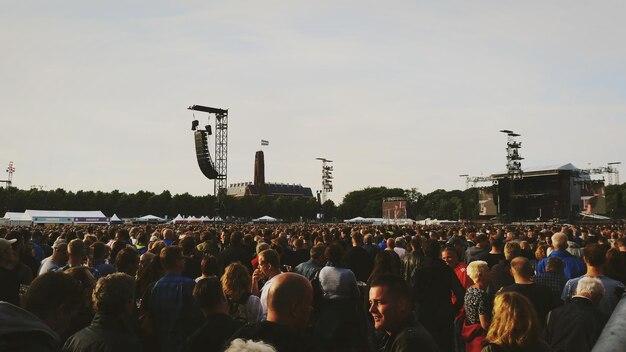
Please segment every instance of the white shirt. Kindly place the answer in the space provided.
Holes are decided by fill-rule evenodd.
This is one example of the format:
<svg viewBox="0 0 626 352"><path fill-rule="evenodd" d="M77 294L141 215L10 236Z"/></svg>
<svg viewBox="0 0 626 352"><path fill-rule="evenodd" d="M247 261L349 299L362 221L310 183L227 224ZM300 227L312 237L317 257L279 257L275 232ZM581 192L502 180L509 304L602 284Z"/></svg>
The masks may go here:
<svg viewBox="0 0 626 352"><path fill-rule="evenodd" d="M276 275L267 281L261 289L260 296L260 301L263 311L262 320L266 320L267 318L267 314L268 308L267 304L268 294L274 280L278 275Z"/></svg>
<svg viewBox="0 0 626 352"><path fill-rule="evenodd" d="M404 248L398 247L394 247L393 249L398 255L401 259L406 254L406 250Z"/></svg>

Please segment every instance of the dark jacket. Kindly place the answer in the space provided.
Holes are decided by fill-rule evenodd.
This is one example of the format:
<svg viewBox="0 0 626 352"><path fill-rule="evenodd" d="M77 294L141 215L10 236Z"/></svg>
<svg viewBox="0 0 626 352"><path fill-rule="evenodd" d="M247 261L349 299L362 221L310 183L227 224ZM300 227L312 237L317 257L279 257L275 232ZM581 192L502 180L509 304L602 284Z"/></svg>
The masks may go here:
<svg viewBox="0 0 626 352"><path fill-rule="evenodd" d="M453 341L454 335L453 320L463 305L465 292L458 278L452 269L442 260L438 258L430 258L426 257L419 268L415 273L412 282L413 293L419 320L424 327L432 336L441 350L446 351L454 349L454 345ZM457 299L453 306L451 299L453 291Z"/></svg>
<svg viewBox="0 0 626 352"><path fill-rule="evenodd" d="M437 321L446 323L451 322L464 303L463 299L465 291L453 270L442 260L438 258L425 258L420 267L416 271L412 281L412 285L414 300L418 306L420 322L426 326L431 324L425 323L426 320L433 322ZM452 292L459 298L453 307L451 301ZM435 323L434 325L442 325Z"/></svg>
<svg viewBox="0 0 626 352"><path fill-rule="evenodd" d="M496 292L502 288L508 286L512 285L516 282L510 272L510 262L503 260L497 264L491 267L491 273L492 281L491 286L492 292Z"/></svg>
<svg viewBox="0 0 626 352"><path fill-rule="evenodd" d="M373 263L370 256L365 249L359 246L351 246L346 252L343 260L347 268L353 271L358 282L359 281L366 282L368 278L371 273L373 267Z"/></svg>
<svg viewBox="0 0 626 352"><path fill-rule="evenodd" d="M589 299L574 296L569 303L555 309L549 314L547 326L545 330L545 339L551 347L554 352L564 352L591 351L601 333L606 322L601 314Z"/></svg>
<svg viewBox="0 0 626 352"><path fill-rule="evenodd" d="M545 326L547 314L557 305L553 298L550 289L546 286L537 283L527 284L518 284L516 283L511 285L503 287L501 291L504 292L516 292L521 294L528 298L535 308L539 320L542 327Z"/></svg>
<svg viewBox="0 0 626 352"><path fill-rule="evenodd" d="M398 333L392 335L384 334L384 335L380 342L378 351L385 352L402 352L406 351L435 352L440 351L435 341L425 328L414 318L413 314L410 314L408 318L404 320L399 329Z"/></svg>
<svg viewBox="0 0 626 352"><path fill-rule="evenodd" d="M90 326L86 327L70 337L62 348L64 352L122 352L129 351L127 352L141 351L141 345L140 341L131 331L125 322L115 317L96 314Z"/></svg>
<svg viewBox="0 0 626 352"><path fill-rule="evenodd" d="M229 342L226 346L233 340L237 338L241 338L247 340L252 339L256 341L261 340L274 346L278 352L309 352L318 351L313 341L306 336L288 327L269 321L263 321L256 323L248 324L235 333L231 338Z"/></svg>
<svg viewBox="0 0 626 352"><path fill-rule="evenodd" d="M465 253L465 263L469 263L473 261L480 260L486 261L487 257L489 253L489 249L487 248L482 248L477 246L473 246L468 248Z"/></svg>
<svg viewBox="0 0 626 352"><path fill-rule="evenodd" d="M191 335L187 339L185 343L180 349L181 352L193 352L197 351L214 352L221 351L225 343L237 330L241 328L243 324L233 319L228 314L214 314L207 317L204 323Z"/></svg>
<svg viewBox="0 0 626 352"><path fill-rule="evenodd" d="M229 264L235 262L239 262L243 264L252 273L252 267L251 262L252 258L252 254L244 245L238 246L230 245L220 253L218 258L222 268L226 268Z"/></svg>
<svg viewBox="0 0 626 352"><path fill-rule="evenodd" d="M60 351L60 340L58 335L36 316L29 312L16 306L6 302L0 302L0 351L41 352L55 352Z"/></svg>
<svg viewBox="0 0 626 352"><path fill-rule="evenodd" d="M412 252L406 254L401 260L401 269L402 277L410 284L412 281L414 274L421 264L422 260L423 260L423 256L416 252Z"/></svg>

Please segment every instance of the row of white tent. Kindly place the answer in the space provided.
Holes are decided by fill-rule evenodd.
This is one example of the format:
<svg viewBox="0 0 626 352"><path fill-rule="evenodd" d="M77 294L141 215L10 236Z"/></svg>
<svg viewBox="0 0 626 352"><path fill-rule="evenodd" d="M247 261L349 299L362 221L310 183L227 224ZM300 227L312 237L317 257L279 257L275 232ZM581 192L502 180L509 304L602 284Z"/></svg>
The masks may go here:
<svg viewBox="0 0 626 352"><path fill-rule="evenodd" d="M225 221L219 216L213 217L204 216L197 218L199 217L192 216L184 217L179 213L175 218L168 222L172 224L191 223L221 222ZM135 220L132 221L141 223L154 222L159 222L163 223L169 221L165 218L161 218L153 215L147 215L142 217L133 219ZM252 220L253 223L277 223L282 221L282 220L269 216L264 216Z"/></svg>
<svg viewBox="0 0 626 352"><path fill-rule="evenodd" d="M179 214L170 222L176 224L180 223L201 222L222 222L224 221L221 217L217 216L211 218L207 216L203 216L199 218L194 216L189 216L186 218Z"/></svg>
<svg viewBox="0 0 626 352"><path fill-rule="evenodd" d="M27 210L24 212L7 212L0 220L0 225L17 226L29 226L33 224L121 224L125 222L115 214L110 217L105 216L101 211L68 211L46 210ZM170 223L174 224L185 223L208 223L221 222L225 221L219 216L211 217L206 216L198 217L192 216L184 217L179 214L173 219L168 221L168 219L152 215L147 215L129 220L135 223ZM275 223L280 222L282 220L268 216L265 216L251 220L255 223Z"/></svg>

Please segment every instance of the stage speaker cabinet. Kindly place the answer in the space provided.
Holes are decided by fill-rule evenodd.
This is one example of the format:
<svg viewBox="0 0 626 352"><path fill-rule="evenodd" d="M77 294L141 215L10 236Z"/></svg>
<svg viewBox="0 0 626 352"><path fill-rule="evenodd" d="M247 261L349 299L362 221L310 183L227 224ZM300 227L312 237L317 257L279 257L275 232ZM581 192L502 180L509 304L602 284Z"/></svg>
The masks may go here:
<svg viewBox="0 0 626 352"><path fill-rule="evenodd" d="M199 167L202 172L207 178L212 179L217 179L218 173L212 161L210 154L209 154L207 133L204 131L200 131L198 130L194 132L196 152L197 159Z"/></svg>

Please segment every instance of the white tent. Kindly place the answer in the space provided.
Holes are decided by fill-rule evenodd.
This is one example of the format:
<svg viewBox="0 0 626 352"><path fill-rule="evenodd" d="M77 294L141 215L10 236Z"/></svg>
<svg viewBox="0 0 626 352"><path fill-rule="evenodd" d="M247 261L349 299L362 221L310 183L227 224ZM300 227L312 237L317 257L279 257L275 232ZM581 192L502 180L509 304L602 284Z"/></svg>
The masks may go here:
<svg viewBox="0 0 626 352"><path fill-rule="evenodd" d="M451 225L458 224L458 221L446 220L442 220L434 219L426 218L428 219L417 221L416 220L416 224L421 225L427 225L425 226L433 225L437 226L438 225Z"/></svg>
<svg viewBox="0 0 626 352"><path fill-rule="evenodd" d="M0 225L7 226L28 226L32 225L32 220L24 219L24 213L16 212L6 212L3 218L0 218Z"/></svg>
<svg viewBox="0 0 626 352"><path fill-rule="evenodd" d="M55 223L59 224L63 223L70 224L85 224L104 223L108 224L111 219L107 217L100 211L69 211L47 210L26 210L21 220L31 221L36 224L40 223L44 224L49 223Z"/></svg>
<svg viewBox="0 0 626 352"><path fill-rule="evenodd" d="M252 222L257 223L271 223L280 222L280 220L279 219L268 216L262 216L262 217L255 219L252 220Z"/></svg>
<svg viewBox="0 0 626 352"><path fill-rule="evenodd" d="M224 221L220 216L216 216L212 218L207 218L206 221L209 222L222 222Z"/></svg>
<svg viewBox="0 0 626 352"><path fill-rule="evenodd" d="M23 219L24 213L22 212L6 212L3 218L9 220L18 221Z"/></svg>
<svg viewBox="0 0 626 352"><path fill-rule="evenodd" d="M123 222L115 213L110 219L110 223L113 224L122 224Z"/></svg>
<svg viewBox="0 0 626 352"><path fill-rule="evenodd" d="M178 223L185 222L186 220L180 215L182 214L178 214L171 222L175 224Z"/></svg>
<svg viewBox="0 0 626 352"><path fill-rule="evenodd" d="M402 219L392 219L379 218L369 219L373 220L373 224L378 225L378 224L391 225L410 225L414 224L415 221L411 219L406 218Z"/></svg>
<svg viewBox="0 0 626 352"><path fill-rule="evenodd" d="M361 217L355 217L355 218L344 220L344 223L372 223L374 219L370 219Z"/></svg>
<svg viewBox="0 0 626 352"><path fill-rule="evenodd" d="M184 220L187 222L199 222L202 221L198 218L194 216L190 216Z"/></svg>
<svg viewBox="0 0 626 352"><path fill-rule="evenodd" d="M148 215L138 218L135 219L136 222L163 222L167 221L163 218L158 217L153 215Z"/></svg>

